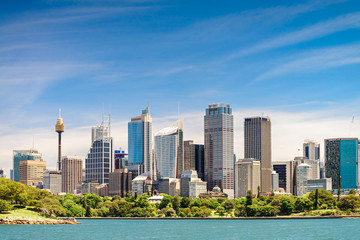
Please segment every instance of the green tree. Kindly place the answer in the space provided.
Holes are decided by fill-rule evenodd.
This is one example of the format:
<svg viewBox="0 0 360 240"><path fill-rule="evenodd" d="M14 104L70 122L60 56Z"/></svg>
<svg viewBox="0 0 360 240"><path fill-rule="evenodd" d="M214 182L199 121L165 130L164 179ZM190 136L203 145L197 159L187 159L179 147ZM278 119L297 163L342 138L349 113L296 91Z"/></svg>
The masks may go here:
<svg viewBox="0 0 360 240"><path fill-rule="evenodd" d="M318 206L320 206L320 208L323 208L324 206L331 207L329 208L337 206L336 205L336 200L331 193L326 190L322 189L318 189ZM316 190L313 190L309 195L308 197L310 201L314 202L316 199Z"/></svg>
<svg viewBox="0 0 360 240"><path fill-rule="evenodd" d="M5 200L0 199L0 212L2 212L10 210L11 206L9 202Z"/></svg>
<svg viewBox="0 0 360 240"><path fill-rule="evenodd" d="M261 197L260 196L260 186L258 186L257 189L257 198Z"/></svg>
<svg viewBox="0 0 360 240"><path fill-rule="evenodd" d="M212 209L214 210L217 209L220 205L220 203L214 199L212 200L211 201L211 202L209 206L211 210Z"/></svg>
<svg viewBox="0 0 360 240"><path fill-rule="evenodd" d="M341 198L337 205L338 206L340 210L345 210L343 211L349 210L353 211L359 208L360 208L360 197L353 194L349 195L348 195Z"/></svg>
<svg viewBox="0 0 360 240"><path fill-rule="evenodd" d="M292 213L294 209L294 205L289 198L284 198L282 201L280 210L282 214L286 214L288 215Z"/></svg>
<svg viewBox="0 0 360 240"><path fill-rule="evenodd" d="M165 194L163 194L163 199L162 199L160 204L159 207L160 210L164 208L166 208L169 203L172 203L173 197L169 195Z"/></svg>
<svg viewBox="0 0 360 240"><path fill-rule="evenodd" d="M190 199L186 197L182 197L180 202L181 208L188 208L190 205Z"/></svg>
<svg viewBox="0 0 360 240"><path fill-rule="evenodd" d="M191 202L190 207L191 209L193 206L200 207L201 207L201 202L199 198L196 198L195 200Z"/></svg>
<svg viewBox="0 0 360 240"><path fill-rule="evenodd" d="M216 209L216 213L220 216L224 216L226 212L224 207L220 206Z"/></svg>
<svg viewBox="0 0 360 240"><path fill-rule="evenodd" d="M338 195L337 193L338 196L337 201L340 201L341 195L341 189L342 188L338 187Z"/></svg>
<svg viewBox="0 0 360 240"><path fill-rule="evenodd" d="M179 214L180 206L181 205L180 202L181 201L179 196L176 195L173 199L172 204L173 204L173 208L176 212L176 214Z"/></svg>
<svg viewBox="0 0 360 240"><path fill-rule="evenodd" d="M253 195L251 190L249 190L247 191L246 202L246 206L252 205L252 200L253 196L251 195Z"/></svg>
<svg viewBox="0 0 360 240"><path fill-rule="evenodd" d="M317 210L319 206L319 193L318 189L315 190L315 194L314 205L313 206L315 210Z"/></svg>
<svg viewBox="0 0 360 240"><path fill-rule="evenodd" d="M231 200L227 199L229 200L227 200L220 205L227 211L231 211L230 210L234 209L235 205L235 203Z"/></svg>
<svg viewBox="0 0 360 240"><path fill-rule="evenodd" d="M109 210L109 214L112 216L117 217L125 217L130 214L130 210L131 210L133 204L126 201L127 200L121 199L119 200L115 200L112 204Z"/></svg>
<svg viewBox="0 0 360 240"><path fill-rule="evenodd" d="M102 201L102 199L99 195L92 193L86 193L80 198L80 202L83 206L85 209L88 206L94 209L96 209L98 204Z"/></svg>

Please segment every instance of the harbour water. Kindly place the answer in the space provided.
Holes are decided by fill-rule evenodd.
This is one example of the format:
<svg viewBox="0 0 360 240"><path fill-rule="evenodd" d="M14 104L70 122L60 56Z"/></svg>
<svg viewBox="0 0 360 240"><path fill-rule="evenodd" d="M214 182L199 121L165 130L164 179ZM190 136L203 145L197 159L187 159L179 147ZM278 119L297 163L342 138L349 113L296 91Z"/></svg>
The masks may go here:
<svg viewBox="0 0 360 240"><path fill-rule="evenodd" d="M79 225L0 225L0 239L4 240L17 239L37 240L42 239L82 239L86 240L95 239L204 239L311 239L360 239L359 231L360 227L360 219L335 219L267 220L120 220L107 219L93 220L87 220L78 220L83 224Z"/></svg>

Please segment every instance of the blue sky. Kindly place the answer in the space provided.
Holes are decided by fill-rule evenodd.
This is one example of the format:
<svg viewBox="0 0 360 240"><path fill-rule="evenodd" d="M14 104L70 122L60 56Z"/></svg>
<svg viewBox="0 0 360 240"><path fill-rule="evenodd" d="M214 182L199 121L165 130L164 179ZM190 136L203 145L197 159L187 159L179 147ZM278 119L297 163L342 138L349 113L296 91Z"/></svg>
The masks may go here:
<svg viewBox="0 0 360 240"><path fill-rule="evenodd" d="M106 113L110 107L113 123L113 136L120 146L127 148L127 121L141 112L148 100L154 121L154 132L164 127L178 116L178 107L185 120L185 136L202 142L202 125L204 110L208 104L219 102L230 103L236 115L235 152L242 158L242 118L248 115L271 115L273 122L273 159L282 160L291 159L301 146L302 138L313 138L321 143L324 138L357 135L359 110L360 16L360 4L356 1L200 1L152 0L116 1L72 0L66 1L46 0L40 1L4 1L0 11L0 166L8 170L11 166L12 149L30 148L34 137L36 147L44 153L44 160L48 161L51 168L56 162L56 136L53 129L56 120L58 108L62 107L65 124L69 153L84 156L89 147L90 126L100 124L103 105ZM319 128L316 124L327 127L315 134L313 128ZM288 124L296 124L293 128L287 129ZM351 125L351 116L355 116L355 121ZM299 126L306 126L307 132Z"/></svg>

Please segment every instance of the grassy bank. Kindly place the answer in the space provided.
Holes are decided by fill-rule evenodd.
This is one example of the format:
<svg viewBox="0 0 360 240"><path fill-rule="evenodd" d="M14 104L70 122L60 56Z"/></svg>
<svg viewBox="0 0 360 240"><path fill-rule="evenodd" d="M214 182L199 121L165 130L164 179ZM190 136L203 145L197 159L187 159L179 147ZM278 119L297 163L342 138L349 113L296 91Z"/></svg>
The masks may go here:
<svg viewBox="0 0 360 240"><path fill-rule="evenodd" d="M23 218L40 219L49 219L47 218L42 216L38 213L34 211L27 208L16 208L18 209L11 210L6 212L0 213L0 218L10 218L8 217L15 218Z"/></svg>

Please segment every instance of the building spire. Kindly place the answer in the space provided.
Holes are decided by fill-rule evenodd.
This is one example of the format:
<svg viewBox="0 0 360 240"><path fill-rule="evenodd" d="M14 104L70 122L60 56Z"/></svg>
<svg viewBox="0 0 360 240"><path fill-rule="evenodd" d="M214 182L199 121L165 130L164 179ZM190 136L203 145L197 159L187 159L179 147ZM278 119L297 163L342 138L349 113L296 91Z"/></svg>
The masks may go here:
<svg viewBox="0 0 360 240"><path fill-rule="evenodd" d="M59 118L61 118L61 108L59 108Z"/></svg>

